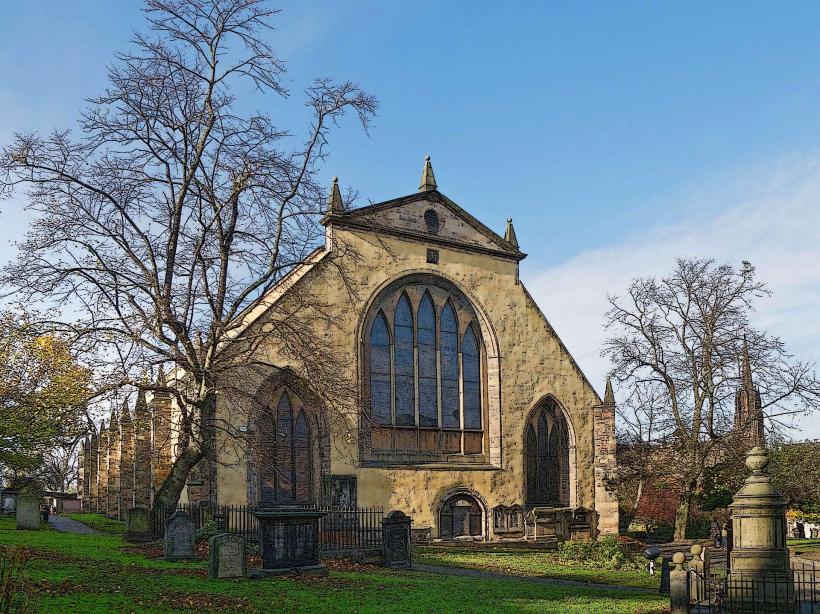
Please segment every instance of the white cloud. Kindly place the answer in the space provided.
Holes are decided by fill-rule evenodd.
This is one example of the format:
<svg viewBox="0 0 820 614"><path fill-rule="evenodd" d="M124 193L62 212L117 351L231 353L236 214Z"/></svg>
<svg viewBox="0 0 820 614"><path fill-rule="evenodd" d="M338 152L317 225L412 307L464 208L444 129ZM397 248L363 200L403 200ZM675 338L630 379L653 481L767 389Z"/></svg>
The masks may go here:
<svg viewBox="0 0 820 614"><path fill-rule="evenodd" d="M723 180L679 196L669 209L688 212L672 225L654 224L648 219L646 229L612 229L613 243L582 253L559 265L525 276L524 281L552 324L595 386L601 391L608 366L599 353L606 334L602 326L607 294L621 294L635 276L663 274L671 270L676 257L713 257L717 262L738 265L745 259L757 266L759 278L767 282L773 295L759 302L754 323L782 337L789 351L798 357L820 363L820 158L812 156L781 161L765 170L756 169L732 180ZM820 416L803 417L795 437L820 437Z"/></svg>

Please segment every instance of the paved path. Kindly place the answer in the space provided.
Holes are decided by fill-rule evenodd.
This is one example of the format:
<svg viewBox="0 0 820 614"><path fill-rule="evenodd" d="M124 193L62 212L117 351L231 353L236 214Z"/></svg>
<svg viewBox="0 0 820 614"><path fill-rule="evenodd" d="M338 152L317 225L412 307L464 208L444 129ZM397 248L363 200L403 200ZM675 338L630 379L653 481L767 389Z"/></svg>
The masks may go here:
<svg viewBox="0 0 820 614"><path fill-rule="evenodd" d="M49 515L49 522L57 531L89 535L102 535L103 533L87 526L79 522L64 516L56 515Z"/></svg>
<svg viewBox="0 0 820 614"><path fill-rule="evenodd" d="M600 590L650 594L657 594L657 590L646 588L603 584L534 576L519 576L500 574L481 570L465 568L414 563L412 568L416 571L481 579L485 579L522 582L539 584L563 586Z"/></svg>

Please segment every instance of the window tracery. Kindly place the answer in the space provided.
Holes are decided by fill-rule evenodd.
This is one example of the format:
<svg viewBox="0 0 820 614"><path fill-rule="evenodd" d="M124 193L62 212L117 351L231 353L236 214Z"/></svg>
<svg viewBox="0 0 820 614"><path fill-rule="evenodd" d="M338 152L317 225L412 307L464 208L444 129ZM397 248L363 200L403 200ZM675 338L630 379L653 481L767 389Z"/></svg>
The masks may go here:
<svg viewBox="0 0 820 614"><path fill-rule="evenodd" d="M365 323L364 337L365 397L372 421L370 451L393 451L419 455L474 455L484 453L484 436L486 419L484 350L475 313L466 298L450 284L414 280L388 289L374 304Z"/></svg>

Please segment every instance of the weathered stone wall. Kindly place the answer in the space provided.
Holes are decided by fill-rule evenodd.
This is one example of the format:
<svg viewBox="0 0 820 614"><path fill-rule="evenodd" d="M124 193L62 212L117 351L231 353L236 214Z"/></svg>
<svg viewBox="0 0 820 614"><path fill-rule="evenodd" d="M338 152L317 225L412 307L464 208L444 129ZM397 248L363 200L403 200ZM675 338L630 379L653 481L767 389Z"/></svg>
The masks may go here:
<svg viewBox="0 0 820 614"><path fill-rule="evenodd" d="M172 420L172 401L169 395L164 393L158 393L153 395L150 401L151 413L151 494L152 503L159 489L170 472L172 464L173 435Z"/></svg>
<svg viewBox="0 0 820 614"><path fill-rule="evenodd" d="M125 519L126 512L133 507L150 507L152 500L152 490L158 489L170 469L172 444L170 420L171 406L167 398L153 399L149 408L144 391L140 389L132 416L126 401L119 415L115 410L110 416L107 429L103 421L98 434L94 432L82 448L79 459L81 470L78 491L84 511L104 514L112 518Z"/></svg>
<svg viewBox="0 0 820 614"><path fill-rule="evenodd" d="M89 469L88 512L97 512L98 497L99 461L99 437L97 431L91 433L88 450L88 457L86 465Z"/></svg>
<svg viewBox="0 0 820 614"><path fill-rule="evenodd" d="M619 530L619 513L618 502L615 494L614 483L616 467L616 453L615 406L614 402L605 402L594 407L595 483L595 508L599 515L598 531L602 534L617 534Z"/></svg>
<svg viewBox="0 0 820 614"><path fill-rule="evenodd" d="M134 411L134 432L135 436L134 447L134 507L148 508L151 504L151 420L144 390L139 389Z"/></svg>
<svg viewBox="0 0 820 614"><path fill-rule="evenodd" d="M108 479L107 496L108 496L107 511L106 513L109 518L119 518L120 506L119 508L120 494L120 463L121 455L122 435L118 416L115 411L112 415L109 425Z"/></svg>
<svg viewBox="0 0 820 614"><path fill-rule="evenodd" d="M475 493L484 510L486 527L493 506L524 503L523 426L528 415L548 394L563 408L571 428L572 467L571 504L598 510L601 530L617 529L617 507L607 488L604 473L614 467L614 407L599 410L602 402L519 279L517 262L513 259L357 229L330 228L328 232L338 252L354 253L343 284L337 261L327 254L296 282L299 289L300 317L310 323L310 304L304 293L316 293L335 324L329 327L324 318L315 318L314 338L334 353L346 367L340 377L357 386L361 365L362 320L373 298L389 283L407 274L427 273L448 279L465 293L478 316L486 350L486 395L498 404L497 415L489 415L489 466L449 465L438 467L361 467L355 429L333 428L331 473L358 477L358 504L401 510L413 517L415 527L430 526L437 535L437 512L445 494L461 487ZM219 504L246 503L248 470L241 452L232 451L229 442L222 441L226 462L218 467ZM220 416L239 428L248 424L248 416L236 409L243 401L223 395L219 405ZM271 363L299 370L299 363L271 342L260 349L260 355ZM295 307L287 293L272 311L253 325L260 326ZM454 217L435 203L427 203L417 209L437 208L444 226ZM438 249L438 264L428 264L428 248ZM442 230L458 240L461 230L454 221L451 228ZM390 211L380 213L380 224L391 224ZM358 425L358 416L346 416L346 424ZM481 239L469 236L464 240L481 247ZM254 378L247 378L249 390Z"/></svg>
<svg viewBox="0 0 820 614"><path fill-rule="evenodd" d="M119 506L119 518L124 520L128 510L134 507L134 492L135 484L134 461L135 448L134 435L134 428L127 402L121 408L120 427L120 433L121 437L119 475L120 483Z"/></svg>

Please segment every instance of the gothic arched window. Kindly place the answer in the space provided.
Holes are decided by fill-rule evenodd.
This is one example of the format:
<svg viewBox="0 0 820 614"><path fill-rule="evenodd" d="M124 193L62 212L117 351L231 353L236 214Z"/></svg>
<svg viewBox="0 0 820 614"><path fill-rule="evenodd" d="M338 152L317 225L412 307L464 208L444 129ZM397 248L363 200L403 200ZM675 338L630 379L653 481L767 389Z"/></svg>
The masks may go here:
<svg viewBox="0 0 820 614"><path fill-rule="evenodd" d="M306 414L299 404L295 405L288 391L283 390L275 406L263 414L259 422L259 442L261 449L259 465L260 492L262 504L310 503L312 498L312 473L313 469L312 436L310 425Z"/></svg>
<svg viewBox="0 0 820 614"><path fill-rule="evenodd" d="M434 427L438 425L437 373L436 326L435 308L429 292L425 292L419 307L418 316L418 350L419 392L419 425L423 427Z"/></svg>
<svg viewBox="0 0 820 614"><path fill-rule="evenodd" d="M387 324L384 315L380 311L373 323L370 335L370 397L372 418L378 423L388 425L392 423L391 397L391 376L390 341Z"/></svg>
<svg viewBox="0 0 820 614"><path fill-rule="evenodd" d="M527 505L544 505L565 506L570 504L569 471L570 452L569 447L569 427L562 412L553 399L548 399L535 409L525 426L524 444L525 448L524 460L525 464L526 488Z"/></svg>
<svg viewBox="0 0 820 614"><path fill-rule="evenodd" d="M464 429L481 429L482 425L481 414L480 381L480 357L477 340L472 326L469 326L464 334L462 346L462 356L464 391Z"/></svg>
<svg viewBox="0 0 820 614"><path fill-rule="evenodd" d="M413 454L426 457L444 454L481 454L485 449L483 385L484 379L484 350L477 318L469 301L451 283L438 279L426 279L407 283L396 282L387 288L375 302L366 320L364 356L365 375L363 385L371 416L369 446L374 451L401 450L407 462L413 462Z"/></svg>
<svg viewBox="0 0 820 614"><path fill-rule="evenodd" d="M458 376L458 327L454 309L451 304L447 302L442 313L440 335L441 339L442 385L442 405L443 427L448 428L458 428L460 423Z"/></svg>
<svg viewBox="0 0 820 614"><path fill-rule="evenodd" d="M395 310L394 327L395 347L394 351L395 363L395 424L403 426L415 425L415 383L413 318L409 300L403 293Z"/></svg>

